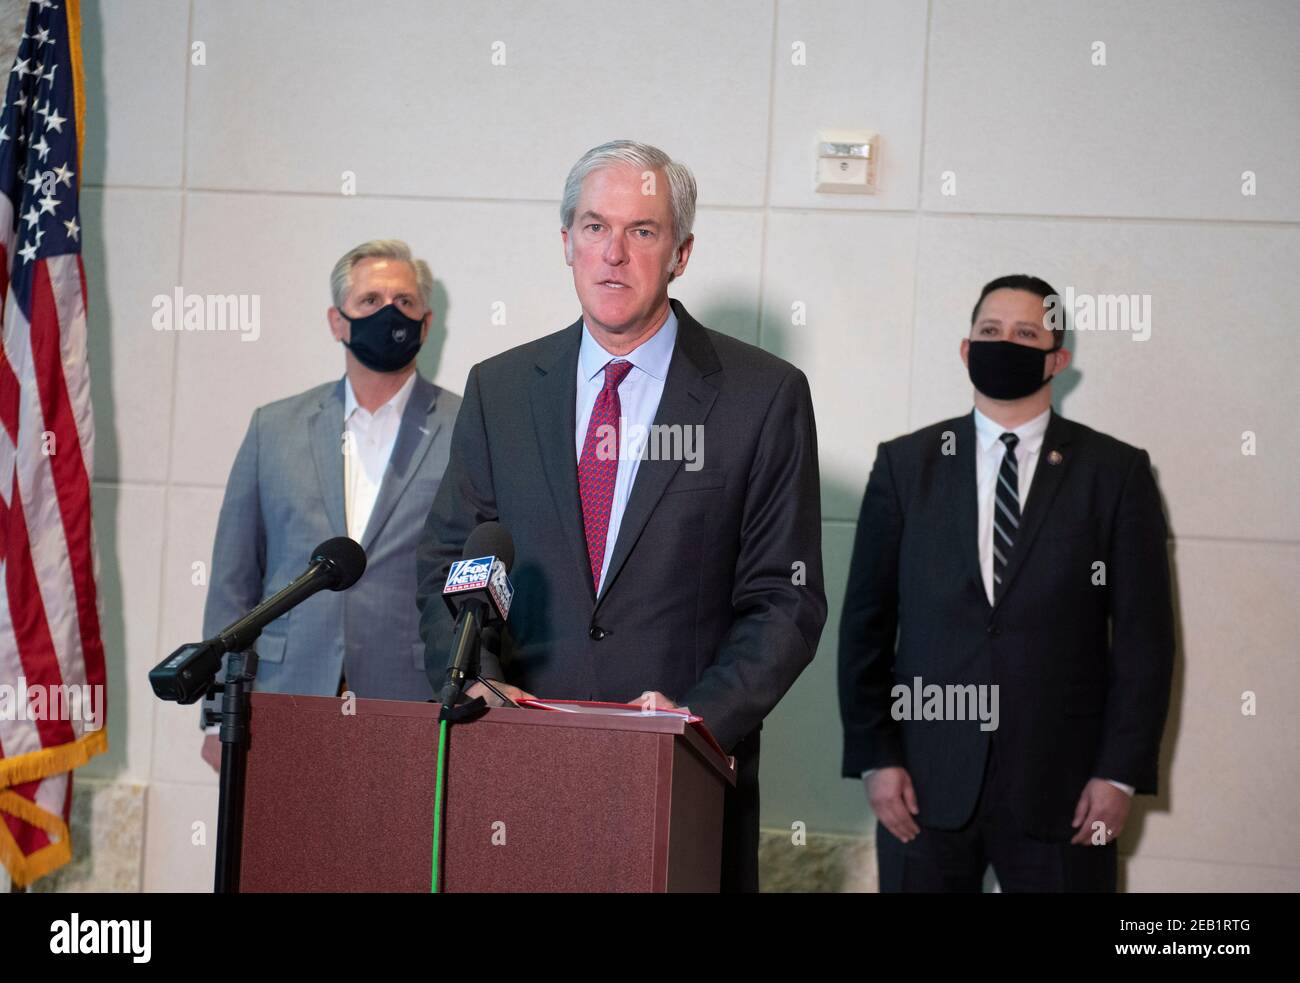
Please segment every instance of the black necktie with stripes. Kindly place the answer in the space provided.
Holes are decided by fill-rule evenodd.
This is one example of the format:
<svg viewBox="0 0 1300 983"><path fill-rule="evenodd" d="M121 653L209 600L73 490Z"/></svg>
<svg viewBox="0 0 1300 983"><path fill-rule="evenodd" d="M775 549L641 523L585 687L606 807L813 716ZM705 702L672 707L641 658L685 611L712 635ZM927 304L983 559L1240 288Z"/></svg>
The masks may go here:
<svg viewBox="0 0 1300 983"><path fill-rule="evenodd" d="M1015 433L1005 432L998 438L1005 444L1005 452L1000 466L994 499L995 505L993 519L993 571L995 600L1001 596L1008 561L1017 536L1020 522L1020 507L1018 487L1018 463L1014 452L1019 439Z"/></svg>

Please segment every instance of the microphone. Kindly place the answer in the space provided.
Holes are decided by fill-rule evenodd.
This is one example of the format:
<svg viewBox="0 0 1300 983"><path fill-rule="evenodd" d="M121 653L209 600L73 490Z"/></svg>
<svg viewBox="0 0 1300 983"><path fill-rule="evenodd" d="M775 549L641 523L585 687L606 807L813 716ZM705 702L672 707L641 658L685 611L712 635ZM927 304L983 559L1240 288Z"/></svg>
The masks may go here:
<svg viewBox="0 0 1300 983"><path fill-rule="evenodd" d="M321 590L343 591L359 581L366 567L366 555L361 545L346 537L336 537L322 543L314 550L307 570L275 594L261 602L247 614L221 631L211 639L181 646L149 673L150 684L159 698L185 704L193 703L204 696L220 667L221 659L226 653L244 651L254 643L266 625Z"/></svg>
<svg viewBox="0 0 1300 983"><path fill-rule="evenodd" d="M443 592L444 600L455 617L452 645L446 669L446 682L441 686L439 702L453 707L460 698L467 678L476 674L483 628L506 621L513 596L513 589L508 576L514 560L514 545L508 530L498 522L487 522L475 527L463 547L463 558L452 563ZM438 681L431 675L431 683L438 689Z"/></svg>

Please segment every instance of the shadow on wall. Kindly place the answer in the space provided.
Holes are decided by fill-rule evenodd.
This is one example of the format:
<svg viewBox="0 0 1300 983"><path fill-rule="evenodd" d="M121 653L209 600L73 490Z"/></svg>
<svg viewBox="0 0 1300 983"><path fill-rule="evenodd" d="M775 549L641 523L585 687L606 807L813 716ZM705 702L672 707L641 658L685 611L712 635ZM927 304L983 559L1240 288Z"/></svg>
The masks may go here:
<svg viewBox="0 0 1300 983"><path fill-rule="evenodd" d="M823 558L828 615L815 657L765 723L761 783L765 823L794 817L806 823L808 842L792 853L792 830L786 826L765 827L760 858L760 881L764 890L826 891L857 890L874 883L874 870L864 876L861 869L872 854L861 834L845 837L843 827L829 828L829 817L861 816L859 828L863 833L873 825L860 785L840 778L842 739L838 713L837 664L838 623L845 587L837 546L823 536ZM757 310L751 303L722 301L695 313L703 323L750 342L756 337L753 327L762 321L761 347L782 359L798 363L795 339L785 311ZM865 488L827 470L823 444L820 476L823 517L857 515ZM861 453L874 456L874 446L862 448Z"/></svg>
<svg viewBox="0 0 1300 983"><path fill-rule="evenodd" d="M435 380L447 338L447 325L450 302L446 287L441 280L435 279L433 289L433 314L428 335L417 357L417 371L430 381Z"/></svg>
<svg viewBox="0 0 1300 983"><path fill-rule="evenodd" d="M1170 785L1178 733L1181 728L1185 683L1184 631L1176 559L1177 542L1165 495L1161 489L1161 504L1169 524L1168 547L1174 634L1174 663L1168 714L1162 737L1158 770L1159 787L1156 796L1135 796L1127 826L1121 838L1121 858L1136 852L1141 841L1147 815L1154 813L1171 813L1173 796ZM1126 864L1120 862L1118 890L1122 892L1128 889ZM1159 488L1159 470L1153 465L1152 469Z"/></svg>

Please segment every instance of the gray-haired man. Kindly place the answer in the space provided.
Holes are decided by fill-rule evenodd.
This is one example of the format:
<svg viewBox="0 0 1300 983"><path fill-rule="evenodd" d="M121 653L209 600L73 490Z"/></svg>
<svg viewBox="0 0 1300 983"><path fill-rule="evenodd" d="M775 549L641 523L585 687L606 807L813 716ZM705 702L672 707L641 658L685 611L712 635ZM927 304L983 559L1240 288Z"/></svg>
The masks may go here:
<svg viewBox="0 0 1300 983"><path fill-rule="evenodd" d="M586 152L570 171L562 201L560 234L582 315L568 327L475 365L469 376L446 477L433 505L419 552L421 628L430 646L430 673L441 679L453 628L440 593L448 568L477 524L498 519L514 536L518 591L498 652L483 655L483 676L503 682L506 693L690 707L737 760L738 786L725 797L721 868L723 889L757 890L759 732L763 721L813 656L826 615L821 563L819 486L815 426L807 380L798 369L766 352L704 327L667 293L669 281L684 274L692 251L696 187L689 170L653 146L617 140ZM647 455L637 439L652 425L683 436L680 455Z"/></svg>
<svg viewBox="0 0 1300 983"><path fill-rule="evenodd" d="M334 536L348 536L363 545L369 559L364 577L347 592L321 592L265 627L258 642L257 690L331 696L345 688L364 698L425 700L431 698L413 593L416 581L415 552L420 529L442 478L460 398L424 379L414 363L430 327L433 278L428 265L399 240L375 240L352 249L337 262L331 275L332 305L327 314L332 337L345 346L345 377L257 409L231 471L219 519L204 619L204 635L210 637L302 572L315 545ZM202 756L218 768L221 748L211 727Z"/></svg>

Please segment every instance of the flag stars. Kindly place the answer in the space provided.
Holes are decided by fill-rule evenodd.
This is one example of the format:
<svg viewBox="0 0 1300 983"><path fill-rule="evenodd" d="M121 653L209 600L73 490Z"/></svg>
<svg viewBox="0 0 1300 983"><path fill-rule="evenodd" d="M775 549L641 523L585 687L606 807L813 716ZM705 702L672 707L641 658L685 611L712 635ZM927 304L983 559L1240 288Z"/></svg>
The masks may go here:
<svg viewBox="0 0 1300 983"><path fill-rule="evenodd" d="M74 108L60 90L68 87L72 79L58 74L63 42L58 23L52 21L67 4L45 0L31 0L30 30L24 29L16 56L12 57L8 85L0 85L0 154L10 166L10 196L14 196L10 245L19 270L32 266L49 252L80 252L82 228L76 205L76 173L69 165L69 124L75 121ZM45 244L46 235L54 236ZM61 224L64 235L57 233Z"/></svg>

